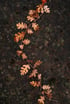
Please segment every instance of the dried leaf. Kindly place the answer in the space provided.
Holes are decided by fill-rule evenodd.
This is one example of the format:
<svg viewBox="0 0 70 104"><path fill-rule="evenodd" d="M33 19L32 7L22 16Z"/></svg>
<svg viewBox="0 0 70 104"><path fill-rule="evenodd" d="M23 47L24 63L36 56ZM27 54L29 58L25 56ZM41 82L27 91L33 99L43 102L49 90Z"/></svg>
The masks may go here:
<svg viewBox="0 0 70 104"><path fill-rule="evenodd" d="M40 99L38 99L38 103L41 104L46 104L44 103L45 97L44 96L40 96Z"/></svg>
<svg viewBox="0 0 70 104"><path fill-rule="evenodd" d="M17 24L16 23L17 29L26 29L27 28L27 24L22 22Z"/></svg>
<svg viewBox="0 0 70 104"><path fill-rule="evenodd" d="M39 60L37 61L36 61L33 67L35 68L41 64L43 62Z"/></svg>
<svg viewBox="0 0 70 104"><path fill-rule="evenodd" d="M16 51L18 56L20 56L22 53L22 51L20 50L18 50Z"/></svg>
<svg viewBox="0 0 70 104"><path fill-rule="evenodd" d="M45 100L45 97L44 96L40 96L41 99L44 100Z"/></svg>
<svg viewBox="0 0 70 104"><path fill-rule="evenodd" d="M42 4L38 5L37 6L37 12L39 13L43 13L43 8Z"/></svg>
<svg viewBox="0 0 70 104"><path fill-rule="evenodd" d="M24 38L25 34L25 32L20 32L22 33L18 32L19 38L20 40Z"/></svg>
<svg viewBox="0 0 70 104"><path fill-rule="evenodd" d="M48 91L45 92L45 93L49 99L50 101L52 97L52 95L53 94Z"/></svg>
<svg viewBox="0 0 70 104"><path fill-rule="evenodd" d="M43 8L44 8L44 12L46 13L50 13L50 10L46 4Z"/></svg>
<svg viewBox="0 0 70 104"><path fill-rule="evenodd" d="M33 31L31 29L27 29L27 33L29 34L33 34Z"/></svg>
<svg viewBox="0 0 70 104"><path fill-rule="evenodd" d="M38 80L41 80L41 74L38 74Z"/></svg>
<svg viewBox="0 0 70 104"><path fill-rule="evenodd" d="M21 67L20 74L23 75L27 74L30 69L30 67L27 63L27 65L24 65Z"/></svg>
<svg viewBox="0 0 70 104"><path fill-rule="evenodd" d="M31 81L30 84L34 87L39 87L41 83L40 84L40 80L39 82L35 81Z"/></svg>
<svg viewBox="0 0 70 104"><path fill-rule="evenodd" d="M28 64L24 65L23 64L23 68L25 68L30 69L30 65Z"/></svg>
<svg viewBox="0 0 70 104"><path fill-rule="evenodd" d="M36 77L37 72L38 73L37 69L34 69L30 75L29 74L29 78L34 77Z"/></svg>
<svg viewBox="0 0 70 104"><path fill-rule="evenodd" d="M26 45L30 44L30 40L28 39L24 39L23 43Z"/></svg>
<svg viewBox="0 0 70 104"><path fill-rule="evenodd" d="M41 82L39 81L38 80L37 87L41 86Z"/></svg>
<svg viewBox="0 0 70 104"><path fill-rule="evenodd" d="M43 85L42 88L44 92L42 93L45 93L48 97L50 101L52 97L52 91L49 85Z"/></svg>
<svg viewBox="0 0 70 104"><path fill-rule="evenodd" d="M17 35L15 38L14 36L14 41L17 42L19 42L19 37Z"/></svg>
<svg viewBox="0 0 70 104"><path fill-rule="evenodd" d="M37 11L33 10L29 10L29 15L32 16L33 16L33 14Z"/></svg>
<svg viewBox="0 0 70 104"><path fill-rule="evenodd" d="M27 16L27 20L31 22L35 20L35 18L31 16Z"/></svg>
<svg viewBox="0 0 70 104"><path fill-rule="evenodd" d="M25 32L20 32L22 33L18 32L19 33L15 34L14 40L15 42L19 42L19 40L23 39L25 35Z"/></svg>
<svg viewBox="0 0 70 104"><path fill-rule="evenodd" d="M47 90L51 88L50 87L49 85L43 85L42 88L43 90Z"/></svg>
<svg viewBox="0 0 70 104"><path fill-rule="evenodd" d="M42 99L38 99L38 104L45 104L43 100Z"/></svg>
<svg viewBox="0 0 70 104"><path fill-rule="evenodd" d="M39 25L35 23L32 23L32 27L35 31L39 30Z"/></svg>
<svg viewBox="0 0 70 104"><path fill-rule="evenodd" d="M19 49L23 49L24 47L24 45L22 44L18 46L21 48Z"/></svg>
<svg viewBox="0 0 70 104"><path fill-rule="evenodd" d="M23 61L25 59L27 59L27 55L24 53L22 53L22 57Z"/></svg>
<svg viewBox="0 0 70 104"><path fill-rule="evenodd" d="M44 91L40 92L43 94L41 95L44 95Z"/></svg>

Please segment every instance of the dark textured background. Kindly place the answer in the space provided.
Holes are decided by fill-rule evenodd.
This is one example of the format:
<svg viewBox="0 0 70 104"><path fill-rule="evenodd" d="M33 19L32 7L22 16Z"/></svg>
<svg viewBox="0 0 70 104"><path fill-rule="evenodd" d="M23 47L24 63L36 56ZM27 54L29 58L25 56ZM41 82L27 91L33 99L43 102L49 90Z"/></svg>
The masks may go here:
<svg viewBox="0 0 70 104"><path fill-rule="evenodd" d="M53 86L53 97L51 101L48 101L47 97L45 103L46 104L70 104L70 58L70 35L69 33L70 29L69 25L70 19L70 7L69 9L70 4L69 0L48 0L48 5L51 10L51 13L49 14L44 14L38 22L40 26L40 31L33 33L35 34L30 37L26 37L29 38L31 40L31 44L25 48L25 51L28 55L31 60L35 61L39 59L43 61L43 63L38 69L41 74L42 72L42 78L43 76L42 83L45 84L51 84L49 85ZM38 88L34 88L31 86L29 84L28 74L25 76L21 76L19 70L23 60L16 55L16 50L19 49L17 44L14 42L13 38L15 33L19 32L18 31L16 28L16 23L21 22L21 21L25 22L27 14L30 9L35 9L36 5L40 4L42 2L39 0L0 0L0 55L1 53L0 58L0 104L37 104L37 99L39 98L40 94L40 92ZM48 45L47 43L48 41Z"/></svg>

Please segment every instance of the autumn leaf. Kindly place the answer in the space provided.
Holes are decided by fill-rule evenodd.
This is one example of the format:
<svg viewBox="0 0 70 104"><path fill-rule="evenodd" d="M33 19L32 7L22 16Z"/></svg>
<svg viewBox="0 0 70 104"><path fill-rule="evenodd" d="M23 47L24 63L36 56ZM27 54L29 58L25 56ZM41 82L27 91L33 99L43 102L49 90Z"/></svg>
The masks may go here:
<svg viewBox="0 0 70 104"><path fill-rule="evenodd" d="M28 39L24 39L22 42L26 45L30 44L30 40Z"/></svg>
<svg viewBox="0 0 70 104"><path fill-rule="evenodd" d="M44 13L44 9L42 7L41 9L41 13L43 14Z"/></svg>
<svg viewBox="0 0 70 104"><path fill-rule="evenodd" d="M38 104L45 104L43 100L42 99L38 99Z"/></svg>
<svg viewBox="0 0 70 104"><path fill-rule="evenodd" d="M38 81L37 83L37 87L41 86L41 81Z"/></svg>
<svg viewBox="0 0 70 104"><path fill-rule="evenodd" d="M35 18L31 16L27 16L27 20L31 22L35 20Z"/></svg>
<svg viewBox="0 0 70 104"><path fill-rule="evenodd" d="M28 64L24 65L23 64L23 68L30 69L30 65Z"/></svg>
<svg viewBox="0 0 70 104"><path fill-rule="evenodd" d="M50 86L48 85L44 85L42 86L43 92L44 93L45 93L49 99L50 101L52 97L52 91Z"/></svg>
<svg viewBox="0 0 70 104"><path fill-rule="evenodd" d="M44 8L44 12L46 13L50 13L50 10L46 4L43 8Z"/></svg>
<svg viewBox="0 0 70 104"><path fill-rule="evenodd" d="M29 10L29 15L32 16L33 16L33 14L37 11L33 10Z"/></svg>
<svg viewBox="0 0 70 104"><path fill-rule="evenodd" d="M39 14L38 14L37 10L29 10L29 16L33 17L34 18L39 18Z"/></svg>
<svg viewBox="0 0 70 104"><path fill-rule="evenodd" d="M36 11L39 13L44 13L43 7L40 3L40 5L37 5L37 7Z"/></svg>
<svg viewBox="0 0 70 104"><path fill-rule="evenodd" d="M41 83L40 84L40 80L39 82L35 81L31 81L30 84L34 87L39 87Z"/></svg>
<svg viewBox="0 0 70 104"><path fill-rule="evenodd" d="M29 34L33 34L33 33L32 29L27 29L27 33Z"/></svg>
<svg viewBox="0 0 70 104"><path fill-rule="evenodd" d="M32 23L32 27L35 31L39 30L39 25L35 23Z"/></svg>
<svg viewBox="0 0 70 104"><path fill-rule="evenodd" d="M41 74L38 74L38 80L41 80Z"/></svg>
<svg viewBox="0 0 70 104"><path fill-rule="evenodd" d="M27 24L22 22L17 24L16 23L17 29L26 29L27 28Z"/></svg>
<svg viewBox="0 0 70 104"><path fill-rule="evenodd" d="M28 72L28 70L26 69L24 70L20 70L20 74L23 75L27 74Z"/></svg>
<svg viewBox="0 0 70 104"><path fill-rule="evenodd" d="M24 53L22 53L22 57L23 61L25 59L27 59L27 55Z"/></svg>
<svg viewBox="0 0 70 104"><path fill-rule="evenodd" d="M45 100L45 97L44 96L40 96L41 99L44 100Z"/></svg>
<svg viewBox="0 0 70 104"><path fill-rule="evenodd" d="M25 32L20 32L22 33L18 32L19 38L20 40L24 38L25 34Z"/></svg>
<svg viewBox="0 0 70 104"><path fill-rule="evenodd" d="M20 56L22 53L22 51L20 50L18 50L16 51L18 56Z"/></svg>
<svg viewBox="0 0 70 104"><path fill-rule="evenodd" d="M27 63L27 65L24 65L21 67L20 74L23 75L27 74L30 69L30 67Z"/></svg>
<svg viewBox="0 0 70 104"><path fill-rule="evenodd" d="M30 75L29 74L29 78L34 77L36 77L37 72L38 73L37 69L34 69Z"/></svg>
<svg viewBox="0 0 70 104"><path fill-rule="evenodd" d="M19 42L19 37L17 36L18 37L14 37L14 41L17 42Z"/></svg>
<svg viewBox="0 0 70 104"><path fill-rule="evenodd" d="M35 68L41 64L43 62L39 60L37 61L36 61L33 67L34 68Z"/></svg>
<svg viewBox="0 0 70 104"><path fill-rule="evenodd" d="M20 40L24 38L25 34L25 32L17 32L19 33L15 34L14 40L15 42L19 42Z"/></svg>
<svg viewBox="0 0 70 104"><path fill-rule="evenodd" d="M23 49L24 47L24 45L22 44L18 46L20 47L18 48Z"/></svg>
<svg viewBox="0 0 70 104"><path fill-rule="evenodd" d="M45 97L44 96L40 96L40 99L38 99L38 103L41 104L46 104L44 103Z"/></svg>
<svg viewBox="0 0 70 104"><path fill-rule="evenodd" d="M42 88L43 90L47 90L51 88L50 87L49 85L43 85Z"/></svg>
<svg viewBox="0 0 70 104"><path fill-rule="evenodd" d="M51 93L48 91L45 93L49 99L50 101L52 97L52 93Z"/></svg>

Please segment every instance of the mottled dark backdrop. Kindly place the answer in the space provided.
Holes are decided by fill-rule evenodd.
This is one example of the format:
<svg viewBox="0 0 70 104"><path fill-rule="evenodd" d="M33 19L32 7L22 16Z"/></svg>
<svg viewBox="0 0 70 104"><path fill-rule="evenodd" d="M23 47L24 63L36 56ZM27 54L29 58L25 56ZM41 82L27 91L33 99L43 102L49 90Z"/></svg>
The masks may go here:
<svg viewBox="0 0 70 104"><path fill-rule="evenodd" d="M31 41L32 43L28 46L25 49L25 51L28 55L30 59L35 61L35 60L39 59L43 61L43 63L39 68L39 72L41 72L43 77L42 82L44 84L50 84L50 86L53 86L53 97L51 101L48 101L47 97L45 103L46 104L70 104L70 35L69 33L70 29L69 25L70 19L70 7L69 9L70 4L70 0L48 0L48 5L51 10L51 13L49 14L44 14L38 22L40 26L40 31L33 33L35 34L31 36L33 37L28 37ZM19 49L17 44L14 42L13 37L14 39L14 34L18 32L18 31L16 28L16 23L23 21L24 22L26 21L26 17L30 9L35 9L36 5L40 4L42 2L39 0L0 0L0 104L37 104L37 98L38 100L40 94L38 88L34 88L29 85L28 73L26 76L21 76L19 71L22 63L21 57L20 59L16 54L16 50Z"/></svg>

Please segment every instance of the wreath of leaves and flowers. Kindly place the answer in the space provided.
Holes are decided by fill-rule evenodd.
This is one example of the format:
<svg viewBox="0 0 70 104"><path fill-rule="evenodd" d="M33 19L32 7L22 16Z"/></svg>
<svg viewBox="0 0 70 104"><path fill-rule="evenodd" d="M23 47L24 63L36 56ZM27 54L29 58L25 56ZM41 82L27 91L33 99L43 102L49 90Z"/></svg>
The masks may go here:
<svg viewBox="0 0 70 104"><path fill-rule="evenodd" d="M25 38L26 34L31 35L33 35L34 31L38 31L40 28L37 22L38 18L39 20L41 16L45 13L50 13L50 9L48 7L45 3L47 2L46 0L42 0L42 4L38 5L37 4L36 10L29 10L29 11L27 18L28 22L29 20L29 24L21 22L20 24L20 22L16 24L17 29L23 31L21 32L15 33L14 40L16 43L21 42L19 46L20 50L18 50L16 51L18 56L21 56L23 60L27 60L28 58L27 54L25 53L24 52L24 48L25 46L30 44L32 42L27 38ZM52 90L50 86L51 85L42 85L41 80L42 82L42 74L38 72L38 69L36 68L42 64L42 61L41 60L37 60L34 64L33 67L30 63L28 64L24 64L21 66L20 73L22 76L27 74L30 69L32 68L32 71L29 76L29 79L37 77L38 81L35 81L33 80L29 82L31 86L32 85L34 87L40 87L41 91L41 95L39 99L38 98L38 103L41 104L45 104L45 99L46 95L50 100L52 97Z"/></svg>

